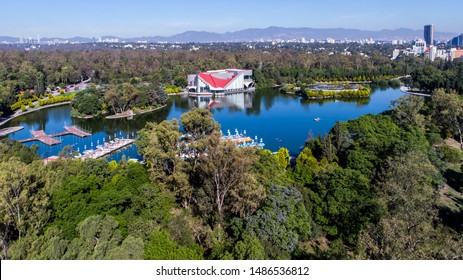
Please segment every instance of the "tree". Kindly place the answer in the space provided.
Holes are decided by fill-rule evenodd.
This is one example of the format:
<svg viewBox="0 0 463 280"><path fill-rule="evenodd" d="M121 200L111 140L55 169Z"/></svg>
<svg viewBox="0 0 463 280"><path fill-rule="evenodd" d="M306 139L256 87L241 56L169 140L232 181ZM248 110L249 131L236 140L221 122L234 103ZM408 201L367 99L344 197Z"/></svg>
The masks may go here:
<svg viewBox="0 0 463 280"><path fill-rule="evenodd" d="M264 246L256 236L248 234L244 234L243 240L237 241L233 249L234 259L241 260L262 260L266 259Z"/></svg>
<svg viewBox="0 0 463 280"><path fill-rule="evenodd" d="M49 227L43 235L28 234L19 240L16 240L10 247L8 254L10 259L19 260L57 260L62 259L68 248L70 242L62 237L62 235L59 229L55 227Z"/></svg>
<svg viewBox="0 0 463 280"><path fill-rule="evenodd" d="M447 93L443 90L439 89L432 95L433 109L433 115L436 119L438 124L442 126L445 131L449 131L454 134L458 134L461 148L463 149L463 99L458 95L454 92Z"/></svg>
<svg viewBox="0 0 463 280"><path fill-rule="evenodd" d="M200 140L205 138L210 135L214 132L217 132L220 128L219 124L212 118L212 113L210 110L201 108L193 108L193 109L185 113L180 117L180 121L185 132L191 135L194 140Z"/></svg>
<svg viewBox="0 0 463 280"><path fill-rule="evenodd" d="M192 193L192 188L189 182L186 172L188 167L186 162L181 157L181 152L178 147L180 143L180 135L178 121L174 119L171 121L164 121L159 124L153 123L147 123L146 127L139 132L140 137L137 143L140 152L146 159L149 172L153 181L157 182L162 189L170 189L176 196L180 198L184 207L188 207Z"/></svg>
<svg viewBox="0 0 463 280"><path fill-rule="evenodd" d="M199 246L195 245L188 247L181 246L176 242L171 240L168 232L164 230L154 231L149 239L146 244L144 254L144 258L147 260L198 260L203 259L201 250Z"/></svg>
<svg viewBox="0 0 463 280"><path fill-rule="evenodd" d="M424 67L419 67L414 71L411 74L412 79L415 86L428 92L432 92L439 87L443 87L444 79L442 71L431 65L428 65Z"/></svg>
<svg viewBox="0 0 463 280"><path fill-rule="evenodd" d="M306 239L311 229L309 215L303 203L301 193L294 188L288 188L277 186L272 186L268 191L268 195L262 208L257 211L256 214L245 219L245 234L256 236L259 240L264 241L286 251L291 252L296 249L297 243Z"/></svg>
<svg viewBox="0 0 463 280"><path fill-rule="evenodd" d="M98 97L94 94L90 93L88 93L78 96L73 103L73 104L78 111L79 112L86 115L92 115L96 114L101 107L101 103Z"/></svg>
<svg viewBox="0 0 463 280"><path fill-rule="evenodd" d="M274 184L283 184L289 182L289 177L287 172L281 168L276 158L270 150L262 149L256 149L255 152L257 156L257 159L253 167L253 172L260 184L264 185L265 187L269 187Z"/></svg>
<svg viewBox="0 0 463 280"><path fill-rule="evenodd" d="M108 259L115 260L142 260L144 256L143 254L144 250L144 241L140 238L136 238L130 235L124 239L121 245L109 251L107 255Z"/></svg>
<svg viewBox="0 0 463 280"><path fill-rule="evenodd" d="M420 112L424 106L424 99L421 97L413 95L410 95L399 98L391 108L394 110L392 114L397 123L402 126L416 126L422 128L424 127L425 118Z"/></svg>
<svg viewBox="0 0 463 280"><path fill-rule="evenodd" d="M139 92L134 86L128 83L124 83L114 86L110 86L104 94L104 98L106 103L111 107L114 113L121 113L125 111L130 108L132 108L137 96Z"/></svg>
<svg viewBox="0 0 463 280"><path fill-rule="evenodd" d="M72 146L69 145L64 147L63 148L58 154L59 157L65 159L74 159L74 155L75 157L77 155L77 151L73 150Z"/></svg>
<svg viewBox="0 0 463 280"><path fill-rule="evenodd" d="M296 163L294 169L294 173L296 181L306 185L311 183L313 178L316 171L320 169L317 159L312 155L311 149L306 147L303 150L296 159Z"/></svg>
<svg viewBox="0 0 463 280"><path fill-rule="evenodd" d="M17 234L19 240L25 234L29 227L38 226L35 230L39 230L44 225L39 223L46 214L44 211L46 211L47 199L45 195L40 189L35 175L32 168L39 168L39 166L26 165L16 157L12 157L8 161L0 162L0 212L2 216L1 222L3 231L2 235L3 239L3 257L6 258L8 242Z"/></svg>
<svg viewBox="0 0 463 280"><path fill-rule="evenodd" d="M219 227L223 220L225 212L229 210L242 216L246 216L252 214L258 207L260 202L264 197L264 189L256 180L252 171L252 166L256 159L252 149L242 148L237 148L232 141L221 141L216 137L212 137L209 141L207 147L208 147L207 154L202 154L198 168L203 181L202 190L202 200L198 203L203 212L214 212L215 222Z"/></svg>
<svg viewBox="0 0 463 280"><path fill-rule="evenodd" d="M309 197L313 205L312 210L312 216L314 220L326 233L331 239L341 238L346 242L353 245L356 241L358 233L367 225L374 216L377 207L373 200L367 179L358 171L336 167L328 166L317 176L309 187Z"/></svg>
<svg viewBox="0 0 463 280"><path fill-rule="evenodd" d="M1 83L0 86L0 118L4 112L8 110L9 104L8 100L10 96L10 88L8 85L4 86Z"/></svg>
<svg viewBox="0 0 463 280"><path fill-rule="evenodd" d="M88 217L80 223L78 225L76 229L78 236L74 238L69 246L69 248L64 257L66 259L77 259L81 260L100 259L108 259L111 252L119 246L123 239L120 230L118 229L119 223L111 216L105 217L98 215Z"/></svg>
<svg viewBox="0 0 463 280"><path fill-rule="evenodd" d="M275 156L277 159L278 163L282 169L286 169L289 166L290 162L289 152L288 149L284 148L280 148L275 154Z"/></svg>
<svg viewBox="0 0 463 280"><path fill-rule="evenodd" d="M386 167L376 188L379 198L379 203L386 211L377 224L371 225L362 232L359 242L365 255L374 259L421 259L430 257L428 246L436 243L433 223L437 216L436 202L438 195L434 187L439 172L431 163L426 155L420 152L410 152L407 154L398 156L387 161Z"/></svg>

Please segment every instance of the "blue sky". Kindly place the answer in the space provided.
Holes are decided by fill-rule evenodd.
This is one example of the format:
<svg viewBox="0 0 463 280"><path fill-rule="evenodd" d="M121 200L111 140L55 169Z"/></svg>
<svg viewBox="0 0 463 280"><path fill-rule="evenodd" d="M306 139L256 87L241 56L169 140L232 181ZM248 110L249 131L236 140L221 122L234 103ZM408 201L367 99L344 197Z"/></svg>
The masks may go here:
<svg viewBox="0 0 463 280"><path fill-rule="evenodd" d="M369 30L394 29L402 27L420 30L424 24L433 23L437 31L463 33L462 0L452 0L441 1L415 0L359 0L355 1L329 0L213 0L166 0L162 1L134 0L0 0L0 35L11 36L71 37L78 36L96 37L107 35L126 37L164 35L171 35L191 30L217 32L221 33L249 28L263 28L271 26L294 27L331 28L339 27Z"/></svg>

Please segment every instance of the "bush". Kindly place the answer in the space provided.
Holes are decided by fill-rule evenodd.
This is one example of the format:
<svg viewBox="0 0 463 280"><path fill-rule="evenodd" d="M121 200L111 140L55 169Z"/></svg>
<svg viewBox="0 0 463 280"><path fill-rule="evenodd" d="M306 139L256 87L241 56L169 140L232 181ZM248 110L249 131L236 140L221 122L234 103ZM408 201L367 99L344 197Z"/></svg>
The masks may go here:
<svg viewBox="0 0 463 280"><path fill-rule="evenodd" d="M431 132L427 134L427 138L430 144L433 145L441 143L443 140L440 134L441 133Z"/></svg>
<svg viewBox="0 0 463 280"><path fill-rule="evenodd" d="M442 158L443 161L451 163L457 163L463 160L463 154L460 150L450 146L446 144L444 144L438 148L438 150L441 154Z"/></svg>
<svg viewBox="0 0 463 280"><path fill-rule="evenodd" d="M71 101L74 99L75 95L76 94L71 94L73 95L65 96L61 96L53 97L47 100L39 100L39 105L41 106L53 104L63 102Z"/></svg>

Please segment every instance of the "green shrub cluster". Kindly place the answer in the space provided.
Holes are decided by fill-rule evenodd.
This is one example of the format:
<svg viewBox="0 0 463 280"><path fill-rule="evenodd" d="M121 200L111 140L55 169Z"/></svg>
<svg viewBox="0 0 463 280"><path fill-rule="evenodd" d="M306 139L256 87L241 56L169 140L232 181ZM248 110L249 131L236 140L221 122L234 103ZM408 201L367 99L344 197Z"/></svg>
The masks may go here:
<svg viewBox="0 0 463 280"><path fill-rule="evenodd" d="M181 88L174 85L172 85L168 83L165 84L166 92L167 94L178 93L181 91Z"/></svg>
<svg viewBox="0 0 463 280"><path fill-rule="evenodd" d="M40 106L48 105L62 102L71 101L74 99L75 94L73 94L69 96L61 96L53 97L49 99L45 100L40 100L38 101Z"/></svg>
<svg viewBox="0 0 463 280"><path fill-rule="evenodd" d="M23 98L19 97L18 101L10 106L11 110L16 111L14 110L20 109L23 104L24 106L29 105L30 107L30 103L31 103L38 100L38 97L36 96L31 97L33 98L21 99Z"/></svg>
<svg viewBox="0 0 463 280"><path fill-rule="evenodd" d="M327 98L348 97L354 97L359 98L366 97L370 96L371 92L372 91L368 88L361 88L363 89L353 90L329 91L325 91L321 90L316 91L308 89L305 92L306 97L313 98Z"/></svg>

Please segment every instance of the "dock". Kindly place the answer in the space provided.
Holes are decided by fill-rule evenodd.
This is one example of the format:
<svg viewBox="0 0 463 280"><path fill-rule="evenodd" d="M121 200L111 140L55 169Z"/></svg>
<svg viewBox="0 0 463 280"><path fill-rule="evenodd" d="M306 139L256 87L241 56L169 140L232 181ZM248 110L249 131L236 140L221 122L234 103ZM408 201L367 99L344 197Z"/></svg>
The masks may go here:
<svg viewBox="0 0 463 280"><path fill-rule="evenodd" d="M91 134L82 130L75 126L65 126L66 131L48 135L42 130L31 131L32 136L33 137L20 140L18 141L22 143L34 141L39 141L47 145L54 145L59 144L62 142L59 140L55 139L55 137L58 137L71 134L82 138L84 137L91 136Z"/></svg>
<svg viewBox="0 0 463 280"><path fill-rule="evenodd" d="M91 134L87 132L82 130L75 126L65 126L65 129L68 133L73 134L77 136L82 138L85 137L91 136Z"/></svg>
<svg viewBox="0 0 463 280"><path fill-rule="evenodd" d="M62 142L48 135L42 130L38 130L36 131L32 131L32 133L33 137L28 139L34 139L39 141L45 144L50 145L54 145L59 144Z"/></svg>
<svg viewBox="0 0 463 280"><path fill-rule="evenodd" d="M81 154L75 158L80 158L84 160L87 159L95 159L106 156L114 152L132 144L135 142L135 139L120 139L116 138L115 140L105 144L101 146L97 146L97 150L88 150L84 151L82 156Z"/></svg>
<svg viewBox="0 0 463 280"><path fill-rule="evenodd" d="M2 129L0 129L0 137L5 136L7 135L18 131L24 129L24 127L22 126L16 126L14 127L10 127Z"/></svg>

